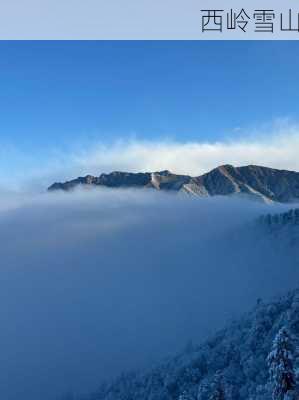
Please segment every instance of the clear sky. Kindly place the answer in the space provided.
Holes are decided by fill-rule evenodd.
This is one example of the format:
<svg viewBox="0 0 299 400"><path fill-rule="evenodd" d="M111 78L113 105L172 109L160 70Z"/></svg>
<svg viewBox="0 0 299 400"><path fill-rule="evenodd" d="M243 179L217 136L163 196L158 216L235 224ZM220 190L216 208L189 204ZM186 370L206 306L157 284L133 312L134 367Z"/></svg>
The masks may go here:
<svg viewBox="0 0 299 400"><path fill-rule="evenodd" d="M139 138L152 138L168 135L181 139L214 139L236 128L265 122L278 117L297 117L299 110L298 94L299 42L158 42L1 42L0 77L1 96L0 101L1 118L0 125L1 137L20 144L25 142L31 146L63 142L86 135L105 139L135 134Z"/></svg>
<svg viewBox="0 0 299 400"><path fill-rule="evenodd" d="M45 157L49 148L67 149L70 144L88 141L112 142L120 138L133 137L137 140L158 140L169 137L177 141L214 141L223 139L279 118L287 118L298 122L299 106L298 96L299 42L257 42L221 42L123 42L103 41L85 42L41 42L0 42L0 88L0 143L3 148L13 147L28 154Z"/></svg>

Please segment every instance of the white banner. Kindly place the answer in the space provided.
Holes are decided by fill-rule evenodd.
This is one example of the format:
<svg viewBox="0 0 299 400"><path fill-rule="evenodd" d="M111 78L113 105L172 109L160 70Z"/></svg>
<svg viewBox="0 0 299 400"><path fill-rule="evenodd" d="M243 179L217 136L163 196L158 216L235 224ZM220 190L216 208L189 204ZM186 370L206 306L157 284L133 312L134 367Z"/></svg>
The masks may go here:
<svg viewBox="0 0 299 400"><path fill-rule="evenodd" d="M292 39L297 40L299 36L299 2L294 0L285 1L249 0L241 0L227 2L216 0L111 0L10 0L1 2L0 11L0 39L119 39L124 40L129 39L148 40L152 39L181 40L189 39L198 40L259 40Z"/></svg>

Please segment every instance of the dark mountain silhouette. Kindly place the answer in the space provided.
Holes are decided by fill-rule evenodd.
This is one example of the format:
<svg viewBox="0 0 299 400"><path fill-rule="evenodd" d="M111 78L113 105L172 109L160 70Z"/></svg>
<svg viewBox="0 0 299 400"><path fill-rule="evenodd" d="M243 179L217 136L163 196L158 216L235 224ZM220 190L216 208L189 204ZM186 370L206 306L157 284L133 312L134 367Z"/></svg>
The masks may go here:
<svg viewBox="0 0 299 400"><path fill-rule="evenodd" d="M238 195L260 200L267 202L276 202L287 203L299 200L299 172L281 170L259 166L252 165L240 167L235 167L231 165L224 165L218 167L207 173L200 176L194 177L174 174L167 170L158 172L134 173L117 171L107 174L102 174L98 177L90 175L84 177L80 177L63 183L55 183L48 188L49 191L61 190L68 191L80 186L90 187L94 186L98 186L113 188L151 188L156 190L160 190L181 192L200 197L205 197L221 195L226 196Z"/></svg>

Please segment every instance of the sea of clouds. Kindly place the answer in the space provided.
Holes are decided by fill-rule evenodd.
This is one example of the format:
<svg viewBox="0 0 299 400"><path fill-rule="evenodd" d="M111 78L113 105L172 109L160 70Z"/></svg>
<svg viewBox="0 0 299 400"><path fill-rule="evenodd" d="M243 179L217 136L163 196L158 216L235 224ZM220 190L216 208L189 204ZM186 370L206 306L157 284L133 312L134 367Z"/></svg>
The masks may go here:
<svg viewBox="0 0 299 400"><path fill-rule="evenodd" d="M95 389L102 379L109 378L129 369L146 366L182 349L190 339L198 343L225 323L254 305L258 297L267 298L297 285L299 273L291 250L278 255L272 242L257 239L255 219L264 212L281 210L285 207L224 198L199 199L147 190L79 190L71 193L15 194L2 192L0 202L1 277L0 282L0 339L1 347L0 370L0 394L7 400L52 400L65 391L86 392Z"/></svg>

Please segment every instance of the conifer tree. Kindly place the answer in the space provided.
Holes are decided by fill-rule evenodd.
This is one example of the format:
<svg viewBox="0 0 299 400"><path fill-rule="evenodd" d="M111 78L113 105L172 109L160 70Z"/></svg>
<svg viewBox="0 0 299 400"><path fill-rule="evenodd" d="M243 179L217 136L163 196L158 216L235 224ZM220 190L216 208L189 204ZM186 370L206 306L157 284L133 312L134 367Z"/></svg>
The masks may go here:
<svg viewBox="0 0 299 400"><path fill-rule="evenodd" d="M272 395L272 400L284 400L286 395L287 395L295 389L295 374L293 364L293 360L294 348L289 333L285 327L282 327L279 331L274 339L272 349L267 359L269 370L270 380L273 388Z"/></svg>
<svg viewBox="0 0 299 400"><path fill-rule="evenodd" d="M184 393L179 396L179 400L191 400L187 393L186 392L182 392Z"/></svg>
<svg viewBox="0 0 299 400"><path fill-rule="evenodd" d="M217 371L215 375L211 386L211 393L209 397L209 400L225 400L225 395L223 381L223 377L221 373L222 372Z"/></svg>

